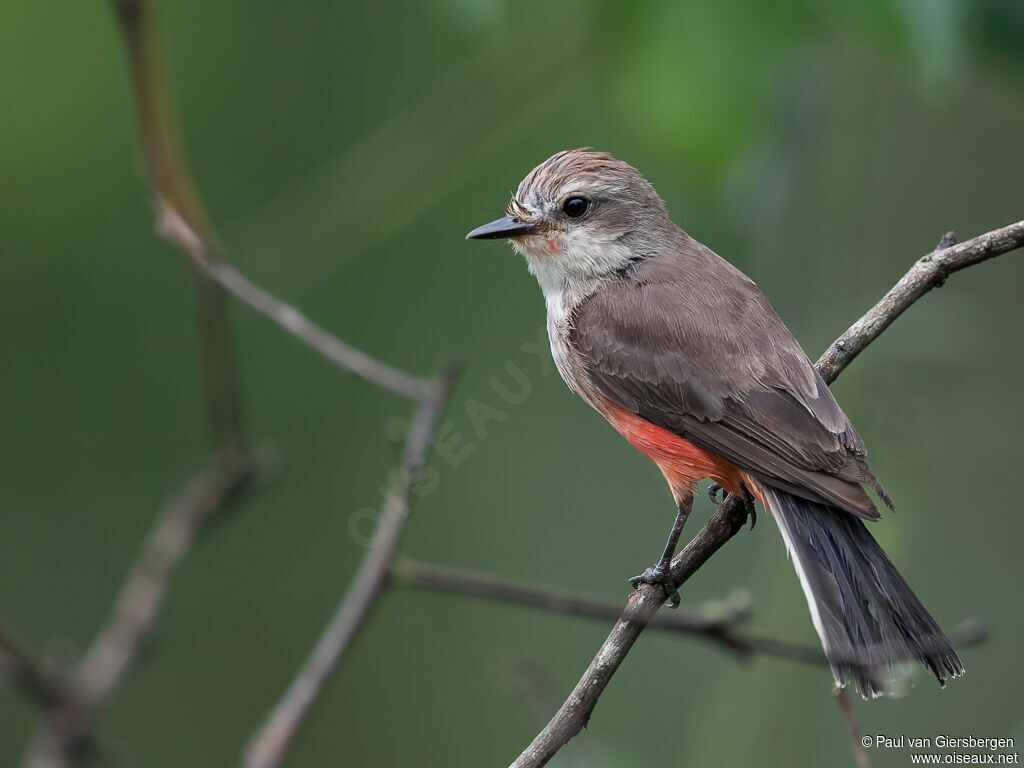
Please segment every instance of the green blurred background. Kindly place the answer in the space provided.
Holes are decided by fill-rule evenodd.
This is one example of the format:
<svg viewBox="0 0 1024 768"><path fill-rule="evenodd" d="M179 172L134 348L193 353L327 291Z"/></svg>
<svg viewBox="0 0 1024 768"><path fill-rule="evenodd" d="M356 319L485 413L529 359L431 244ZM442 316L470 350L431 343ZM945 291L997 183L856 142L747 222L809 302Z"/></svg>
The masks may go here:
<svg viewBox="0 0 1024 768"><path fill-rule="evenodd" d="M657 556L674 510L660 474L552 376L549 360L523 350L543 324L542 297L520 260L501 243L464 243L465 231L498 215L524 173L559 148L593 145L632 162L656 184L680 225L757 279L813 358L950 228L966 238L1020 219L1024 213L1024 6L1017 0L814 0L613 3L444 0L429 3L182 1L160 3L159 22L193 169L235 265L348 341L404 368L427 374L446 356L467 366L446 418L474 449L457 468L436 457L437 488L418 499L400 548L408 554L621 602L630 576ZM97 630L155 512L210 451L198 366L193 290L182 257L154 238L120 38L105 2L11 2L0 9L0 616L34 650L71 661ZM358 510L378 506L408 405L336 370L244 308L231 308L250 433L277 456L274 470L213 525L176 576L156 633L97 723L104 766L231 765L318 635L363 551L349 531ZM856 705L865 733L1024 738L1020 655L1023 518L1013 486L1022 458L1021 253L964 272L914 307L845 373L835 387L900 510L871 529L943 625L981 616L992 639L963 653L969 674L943 691L924 677L909 697ZM549 718L607 633L607 624L398 587L387 594L298 738L287 766L505 766ZM601 700L588 730L551 763L558 766L852 765L826 671L763 657L744 664L703 642L647 632ZM737 537L686 586L685 604L750 589L756 629L792 640L815 641L805 604L772 523ZM35 722L35 709L14 689L0 687L0 765L15 765ZM509 359L529 375L529 397L508 406L487 381L495 376L510 385ZM502 412L478 435L467 412L476 400ZM871 751L877 766L909 765L909 750Z"/></svg>

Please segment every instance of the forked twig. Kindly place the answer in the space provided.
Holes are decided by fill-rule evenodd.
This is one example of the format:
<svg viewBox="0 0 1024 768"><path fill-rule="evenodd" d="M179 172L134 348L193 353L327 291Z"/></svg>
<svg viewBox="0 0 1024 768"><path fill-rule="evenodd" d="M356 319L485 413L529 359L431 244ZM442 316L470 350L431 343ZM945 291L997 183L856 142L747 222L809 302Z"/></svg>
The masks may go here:
<svg viewBox="0 0 1024 768"><path fill-rule="evenodd" d="M157 232L178 248L193 255L208 255L216 249L217 238L185 158L179 137L173 103L168 97L156 37L150 19L150 6L146 0L112 0L127 52L139 135L157 215ZM241 407L233 361L224 291L201 274L197 274L197 294L200 344L208 409L216 440L221 453L247 451L241 424ZM186 224L193 237L187 241L177 240L164 231L159 223L169 209Z"/></svg>
<svg viewBox="0 0 1024 768"><path fill-rule="evenodd" d="M311 653L281 698L249 742L241 763L244 768L272 768L279 764L296 732L358 631L363 625L387 580L398 541L409 513L409 494L416 472L425 462L434 429L451 387L453 373L445 372L434 382L433 395L419 405L407 434L400 467L386 495L374 537L347 590Z"/></svg>

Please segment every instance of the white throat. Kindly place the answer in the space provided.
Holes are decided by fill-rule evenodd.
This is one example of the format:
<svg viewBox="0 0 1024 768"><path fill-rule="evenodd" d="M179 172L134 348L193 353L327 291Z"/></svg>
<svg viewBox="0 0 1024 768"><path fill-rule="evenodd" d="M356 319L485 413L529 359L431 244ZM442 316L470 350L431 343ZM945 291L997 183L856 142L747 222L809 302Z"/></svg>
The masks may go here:
<svg viewBox="0 0 1024 768"><path fill-rule="evenodd" d="M514 248L525 257L530 273L536 276L550 313L553 305L574 299L572 306L593 292L599 284L630 263L632 254L629 248L618 238L593 236L587 231L579 229L571 233L561 233L551 237L531 236L516 238L511 241Z"/></svg>
<svg viewBox="0 0 1024 768"><path fill-rule="evenodd" d="M616 272L630 263L632 254L629 248L616 238L593 238L578 230L570 234L563 233L549 238L542 236L529 236L516 238L511 241L515 249L525 257L530 271L537 279L545 299L547 311L547 328L553 359L560 374L568 386L596 408L596 402L586 384L586 375L573 355L569 339L574 311L578 305L599 289L602 283L613 277Z"/></svg>

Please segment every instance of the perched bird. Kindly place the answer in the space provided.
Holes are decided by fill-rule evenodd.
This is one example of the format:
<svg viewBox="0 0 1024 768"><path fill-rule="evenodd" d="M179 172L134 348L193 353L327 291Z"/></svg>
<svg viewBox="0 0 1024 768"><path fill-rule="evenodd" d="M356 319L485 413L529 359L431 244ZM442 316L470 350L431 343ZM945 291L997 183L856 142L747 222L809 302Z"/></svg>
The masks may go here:
<svg viewBox="0 0 1024 768"><path fill-rule="evenodd" d="M891 508L891 500L867 462L863 441L794 337L754 281L675 225L655 188L635 168L605 153L579 149L555 153L524 178L503 217L469 232L467 239L507 238L537 278L547 305L547 327L554 361L565 383L662 470L677 504L677 515L662 559L631 582L662 584L674 607L679 599L668 568L699 481L708 478L730 494L760 499L778 525L805 594L810 612L838 686L853 682L864 697L880 696L905 660L918 659L942 682L963 672L963 665L945 636L863 524L880 517L865 485Z"/></svg>

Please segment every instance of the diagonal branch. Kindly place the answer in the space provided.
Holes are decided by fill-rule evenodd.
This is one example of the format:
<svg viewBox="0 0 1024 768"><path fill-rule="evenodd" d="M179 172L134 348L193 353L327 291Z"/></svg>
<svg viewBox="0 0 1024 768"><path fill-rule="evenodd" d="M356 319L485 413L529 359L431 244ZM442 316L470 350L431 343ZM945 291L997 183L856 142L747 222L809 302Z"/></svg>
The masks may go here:
<svg viewBox="0 0 1024 768"><path fill-rule="evenodd" d="M203 523L215 512L225 505L252 476L256 469L254 462L229 458L216 461L212 467L191 479L164 510L144 542L138 557L116 601L110 622L95 639L78 665L75 686L81 704L92 709L103 701L115 687L130 662L153 627L166 592L170 576L189 550Z"/></svg>
<svg viewBox="0 0 1024 768"><path fill-rule="evenodd" d="M308 319L300 311L268 293L216 257L220 246L191 174L177 132L177 120L164 84L149 0L112 0L127 51L140 140L152 190L156 233L191 258L196 270L200 337L209 412L219 452L214 465L191 480L161 514L145 541L118 597L111 618L67 678L52 676L0 628L0 671L47 707L45 716L23 762L31 768L60 768L89 744L93 717L121 680L155 623L172 573L190 549L203 522L229 500L255 472L255 462L241 431L240 405L232 361L226 302L228 293L250 305L342 369L355 373L376 386L414 400L418 404L401 467L401 480L388 496L378 537L313 659L321 686L378 595L407 512L410 477L424 461L433 429L451 385L454 373L445 370L436 380L421 379L384 363L348 345Z"/></svg>
<svg viewBox="0 0 1024 768"><path fill-rule="evenodd" d="M250 740L242 759L243 768L272 768L280 763L298 729L357 633L363 625L386 583L397 544L410 510L409 497L412 483L427 457L431 437L452 385L453 371L444 371L434 383L432 396L419 404L407 434L399 470L385 498L375 535L345 594L309 656L282 697Z"/></svg>
<svg viewBox="0 0 1024 768"><path fill-rule="evenodd" d="M1024 220L957 245L940 248L920 258L891 290L869 311L828 348L816 365L826 383L831 383L846 366L901 314L929 290L942 284L950 274L1024 245ZM625 609L579 682L560 709L513 764L511 768L535 768L545 765L556 752L585 726L601 694L639 636L666 599L664 591L658 586L643 584L630 597ZM672 579L677 587L681 586L744 525L747 514L740 500L729 496L690 542L672 561Z"/></svg>
<svg viewBox="0 0 1024 768"><path fill-rule="evenodd" d="M317 325L298 309L282 301L255 284L227 263L199 260L198 267L211 279L253 309L271 320L300 341L342 369L348 371L381 388L416 401L430 400L434 382L412 375L380 361L366 353L347 344Z"/></svg>
<svg viewBox="0 0 1024 768"><path fill-rule="evenodd" d="M5 679L9 681L46 708L58 700L64 681L51 673L44 664L23 647L4 625L0 623L0 679Z"/></svg>
<svg viewBox="0 0 1024 768"><path fill-rule="evenodd" d="M297 308L284 302L254 283L232 266L222 261L211 258L203 244L202 238L176 208L158 201L156 227L161 236L177 245L190 256L197 270L215 284L272 321L307 346L313 349L341 369L350 372L383 389L416 401L430 400L434 382L412 375L376 359L366 353L347 344L315 323Z"/></svg>
<svg viewBox="0 0 1024 768"><path fill-rule="evenodd" d="M211 467L192 478L160 513L156 522L143 542L136 560L123 585L108 622L100 631L65 683L58 689L23 763L26 768L58 768L86 744L94 715L121 680L154 626L174 570L188 552L203 523L226 503L252 476L256 466L232 453L216 461Z"/></svg>
<svg viewBox="0 0 1024 768"><path fill-rule="evenodd" d="M845 688L835 688L834 695L847 732L857 768L870 768L870 761L862 739L862 733L854 711L852 703Z"/></svg>
<svg viewBox="0 0 1024 768"><path fill-rule="evenodd" d="M577 685L557 713L513 764L513 768L528 768L545 765L550 758L585 726L599 698L637 639L667 598L661 586L644 584L630 596L625 609ZM730 495L672 562L672 580L679 587L735 534L742 528L748 516L743 504Z"/></svg>
<svg viewBox="0 0 1024 768"><path fill-rule="evenodd" d="M898 317L912 304L933 288L940 287L951 274L1015 249L1024 247L1024 219L958 244L952 231L944 235L935 251L920 258L896 284L871 309L830 345L815 364L826 383L831 383L859 353L878 337Z"/></svg>
<svg viewBox="0 0 1024 768"><path fill-rule="evenodd" d="M27 766L61 766L86 743L93 715L120 681L154 624L173 570L186 555L201 524L239 489L256 469L242 432L240 399L235 376L226 307L226 292L198 271L197 293L199 337L208 411L217 447L215 464L189 482L163 512L142 545L140 553L123 586L110 619L53 698L24 760ZM144 0L112 0L126 49L139 135L157 212L159 234L168 235L159 225L163 211L173 211L176 218L187 222L193 238L188 243L167 237L174 245L197 258L215 249L216 237L182 152L173 105L166 96L156 35L150 21L150 4Z"/></svg>

